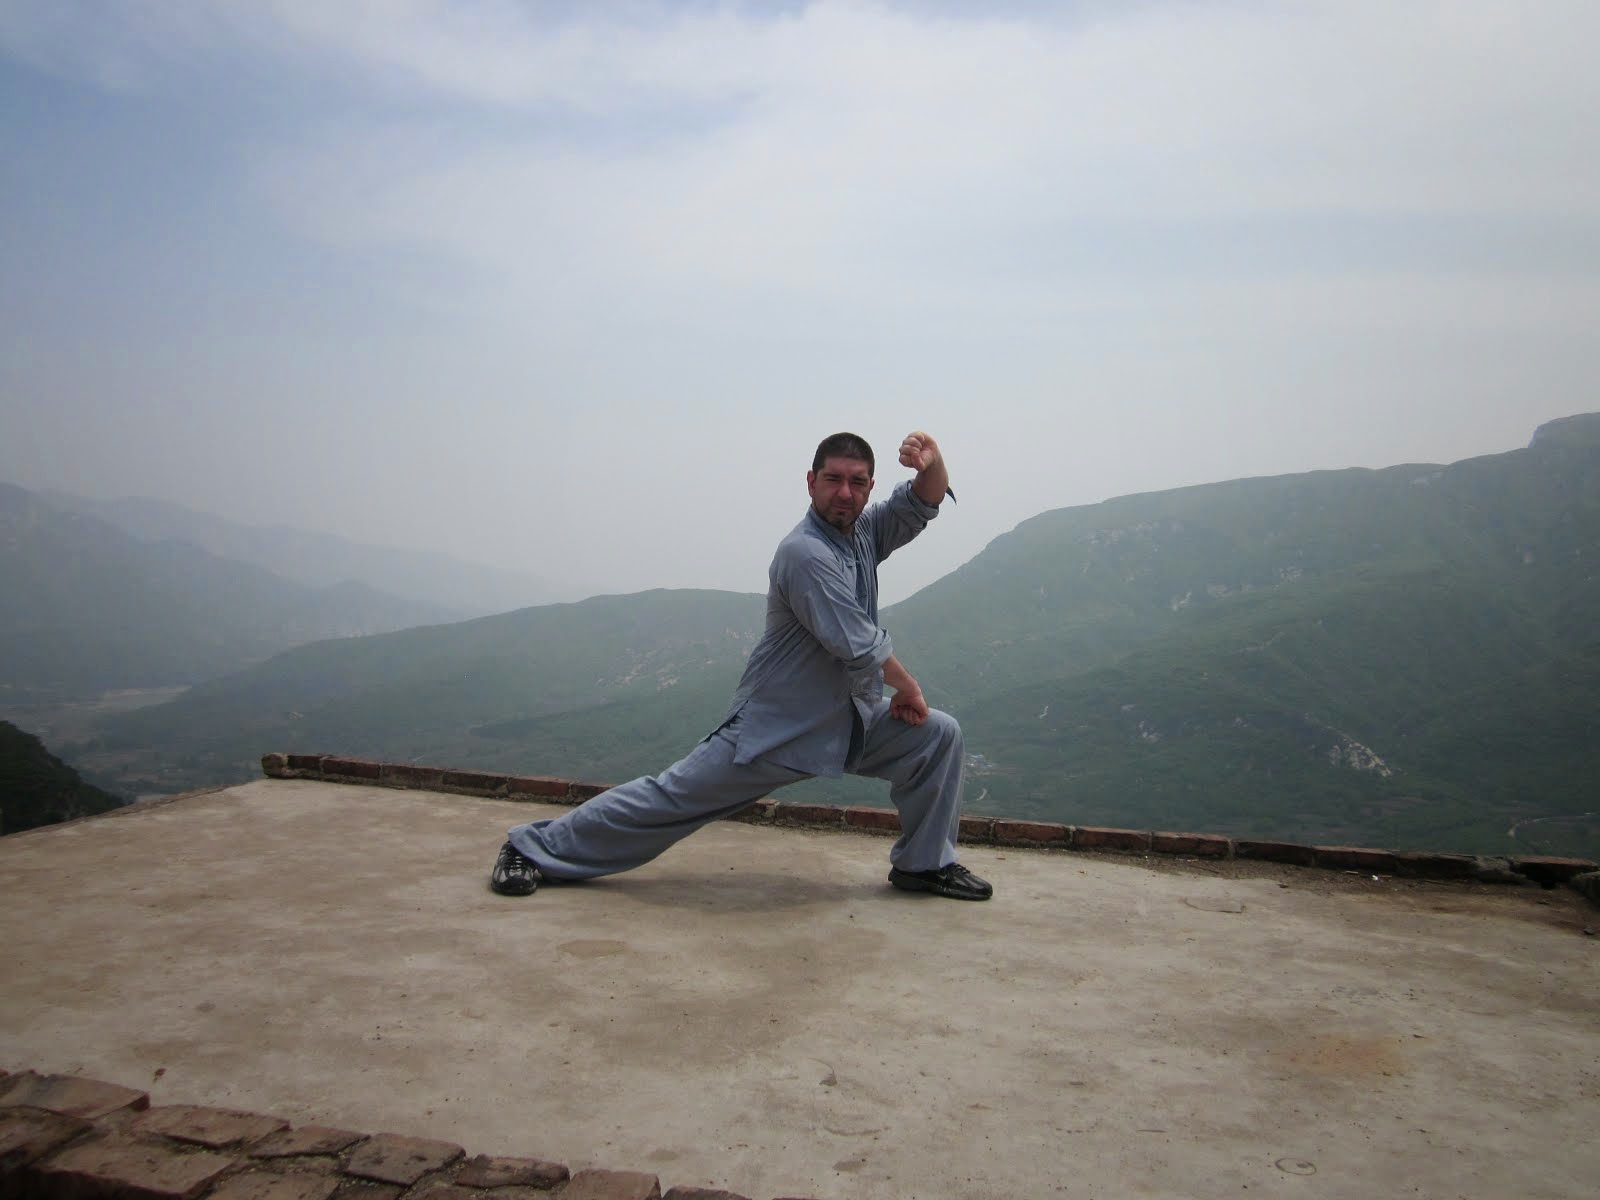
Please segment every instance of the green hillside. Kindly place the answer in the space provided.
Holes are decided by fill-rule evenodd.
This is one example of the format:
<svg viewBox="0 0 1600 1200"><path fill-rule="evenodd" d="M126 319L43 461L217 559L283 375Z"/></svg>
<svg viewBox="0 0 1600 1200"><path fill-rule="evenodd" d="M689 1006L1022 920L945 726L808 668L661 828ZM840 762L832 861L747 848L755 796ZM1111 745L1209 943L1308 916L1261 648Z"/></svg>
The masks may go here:
<svg viewBox="0 0 1600 1200"><path fill-rule="evenodd" d="M39 739L5 722L0 722L0 834L11 833L112 810L125 803L118 797L85 783L73 769L49 753Z"/></svg>
<svg viewBox="0 0 1600 1200"><path fill-rule="evenodd" d="M83 760L155 791L190 785L199 778L222 782L256 775L263 747L332 747L352 755L502 770L551 771L608 775L693 743L720 715L765 616L763 597L713 591L656 591L533 608L462 623L303 646L243 672L193 688L176 701L106 721L104 735L83 751Z"/></svg>
<svg viewBox="0 0 1600 1200"><path fill-rule="evenodd" d="M951 577L895 609L891 625L940 701L964 719L970 747L984 756L972 780L976 808L1086 822L1193 828L1240 834L1483 850L1595 851L1598 707L1600 696L1600 449L1592 416L1546 426L1528 449L1438 468L1415 466L1244 481L1125 499L1036 517ZM983 611L988 619L962 630L954 617L961 611Z"/></svg>
<svg viewBox="0 0 1600 1200"><path fill-rule="evenodd" d="M884 614L899 652L937 703L962 719L972 757L968 805L974 810L1061 820L1436 849L1594 853L1600 846L1595 715L1600 705L1600 414L1547 424L1523 450L1460 462L1229 481L1046 513L1022 524L957 571ZM712 592L655 592L526 610L458 625L310 646L193 690L179 702L110 720L88 764L143 781L141 763L189 786L227 770L247 774L264 749L314 749L432 763L615 779L666 766L718 718L762 620L761 598ZM877 784L815 781L798 794L883 803Z"/></svg>

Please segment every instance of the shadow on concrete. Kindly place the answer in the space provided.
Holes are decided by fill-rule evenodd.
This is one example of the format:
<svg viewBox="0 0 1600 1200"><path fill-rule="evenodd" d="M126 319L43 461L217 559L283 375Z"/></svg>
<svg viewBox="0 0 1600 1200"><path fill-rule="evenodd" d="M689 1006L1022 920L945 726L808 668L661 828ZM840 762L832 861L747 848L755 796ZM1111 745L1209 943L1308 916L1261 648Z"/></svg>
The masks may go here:
<svg viewBox="0 0 1600 1200"><path fill-rule="evenodd" d="M589 881L585 887L625 895L649 906L676 909L692 908L705 912L738 914L787 911L820 905L835 906L849 902L880 898L892 891L885 882L859 879L813 879L736 867L717 875L680 874L664 875L624 875Z"/></svg>

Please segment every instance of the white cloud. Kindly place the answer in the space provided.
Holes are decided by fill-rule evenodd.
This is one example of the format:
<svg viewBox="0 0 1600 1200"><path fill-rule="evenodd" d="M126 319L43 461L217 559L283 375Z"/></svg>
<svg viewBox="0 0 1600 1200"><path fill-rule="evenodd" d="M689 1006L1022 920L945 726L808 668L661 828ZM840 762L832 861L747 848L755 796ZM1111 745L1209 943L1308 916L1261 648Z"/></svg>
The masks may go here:
<svg viewBox="0 0 1600 1200"><path fill-rule="evenodd" d="M532 285L572 261L594 278L660 287L767 287L874 297L972 285L943 271L946 247L994 246L1001 257L1026 258L1027 242L1066 235L1075 219L1192 220L1322 215L1513 214L1595 218L1600 211L1600 158L1592 121L1600 93L1582 58L1600 9L1542 4L1510 24L1496 5L1146 7L1093 27L1029 26L1016 21L930 21L870 4L820 4L780 19L697 7L645 27L568 23L543 29L509 6L276 4L268 10L299 43L343 56L357 73L401 71L440 98L506 110L504 121L469 134L444 111L417 118L385 91L374 114L281 150L269 166L294 217L322 235L435 246ZM597 113L640 122L629 134L572 132Z"/></svg>
<svg viewBox="0 0 1600 1200"><path fill-rule="evenodd" d="M1600 223L1600 85L1587 60L1600 32L1600 6L1567 1L1084 4L1050 12L829 0L777 10L756 4L544 5L495 0L139 0L48 4L0 0L0 50L69 79L191 106L229 99L255 116L225 157L279 224L217 235L303 240L344 265L368 292L404 299L432 320L425 352L413 332L380 331L357 358L323 346L328 407L377 391L424 414L438 380L456 381L461 424L485 464L460 490L529 491L550 514L581 489L581 469L543 495L515 471L519 446L602 439L620 423L644 430L655 451L636 484L702 510L759 483L766 461L703 485L676 478L670 464L712 440L727 456L747 437L787 446L821 425L925 423L967 447L967 469L988 471L963 520L1017 521L1042 507L1172 482L1341 462L1341 395L1371 442L1416 411L1411 444L1515 377L1597 381L1597 363L1575 351L1596 299L1596 256L1579 248ZM401 422L381 429L385 457L425 461L431 448ZM1025 442L1071 446L1046 473L1017 470L1017 429ZM672 536L651 525L627 555L667 570ZM738 513L756 543L775 518L752 507ZM355 432L388 414L352 408L340 427ZM233 386L270 392L275 363Z"/></svg>

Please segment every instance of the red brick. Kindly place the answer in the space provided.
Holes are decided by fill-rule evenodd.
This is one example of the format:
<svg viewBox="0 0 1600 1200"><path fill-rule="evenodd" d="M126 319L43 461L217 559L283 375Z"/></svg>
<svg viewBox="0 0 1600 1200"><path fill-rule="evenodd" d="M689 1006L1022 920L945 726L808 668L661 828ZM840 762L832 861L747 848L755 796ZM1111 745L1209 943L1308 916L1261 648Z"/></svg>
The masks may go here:
<svg viewBox="0 0 1600 1200"><path fill-rule="evenodd" d="M352 758L330 756L322 759L322 771L324 775L373 780L379 780L381 776L382 764L376 761Z"/></svg>
<svg viewBox="0 0 1600 1200"><path fill-rule="evenodd" d="M755 801L725 819L746 823L766 823L773 820L778 808L778 803L774 800L762 798Z"/></svg>
<svg viewBox="0 0 1600 1200"><path fill-rule="evenodd" d="M287 1129L272 1135L250 1150L252 1157L267 1158L337 1154L364 1138L365 1134L328 1127L306 1126L299 1128Z"/></svg>
<svg viewBox="0 0 1600 1200"><path fill-rule="evenodd" d="M507 779L509 794L514 797L527 796L545 796L559 798L566 798L573 781L562 778L537 776L514 776Z"/></svg>
<svg viewBox="0 0 1600 1200"><path fill-rule="evenodd" d="M22 1105L45 1109L61 1114L95 1120L120 1110L143 1111L149 1107L149 1094L96 1080L64 1075L40 1075L28 1071L9 1077L0 1088L0 1108Z"/></svg>
<svg viewBox="0 0 1600 1200"><path fill-rule="evenodd" d="M567 798L574 803L579 803L609 790L612 785L606 784L573 782L569 785Z"/></svg>
<svg viewBox="0 0 1600 1200"><path fill-rule="evenodd" d="M232 1148L255 1142L287 1128L290 1123L280 1119L253 1113L189 1105L154 1107L131 1123L135 1133L156 1134L180 1141L217 1149Z"/></svg>
<svg viewBox="0 0 1600 1200"><path fill-rule="evenodd" d="M262 757L261 762L263 773L269 777L283 777L288 770L287 756L281 753L269 753Z"/></svg>
<svg viewBox="0 0 1600 1200"><path fill-rule="evenodd" d="M561 1193L561 1200L660 1200L659 1179L655 1176L638 1172L589 1169L576 1173Z"/></svg>
<svg viewBox="0 0 1600 1200"><path fill-rule="evenodd" d="M1591 860L1549 856L1520 856L1510 858L1511 870L1547 886L1565 883L1576 876L1597 869L1596 864Z"/></svg>
<svg viewBox="0 0 1600 1200"><path fill-rule="evenodd" d="M1211 858L1229 858L1233 847L1229 838L1214 835L1182 833L1154 832L1151 838L1151 849L1153 853Z"/></svg>
<svg viewBox="0 0 1600 1200"><path fill-rule="evenodd" d="M507 777L503 775L469 771L449 770L444 773L442 787L451 790L482 794L502 795L506 793Z"/></svg>
<svg viewBox="0 0 1600 1200"><path fill-rule="evenodd" d="M1396 852L1397 872L1408 876L1432 879L1473 879L1479 868L1477 859L1470 855L1418 852Z"/></svg>
<svg viewBox="0 0 1600 1200"><path fill-rule="evenodd" d="M959 840L970 842L988 843L993 841L994 818L981 816L962 816L959 823Z"/></svg>
<svg viewBox="0 0 1600 1200"><path fill-rule="evenodd" d="M429 1172L440 1168L464 1156L464 1150L459 1146L444 1141L407 1137L391 1134L378 1134L355 1149L350 1156L346 1166L346 1173L368 1179L409 1186Z"/></svg>
<svg viewBox="0 0 1600 1200"><path fill-rule="evenodd" d="M1073 833L1072 846L1077 849L1107 850L1131 852L1149 852L1151 836L1150 832L1112 828L1076 826Z"/></svg>
<svg viewBox="0 0 1600 1200"><path fill-rule="evenodd" d="M1301 866L1313 866L1316 862L1316 854L1312 847L1300 844L1271 841L1234 839L1234 853L1236 858L1269 861Z"/></svg>
<svg viewBox="0 0 1600 1200"><path fill-rule="evenodd" d="M408 1189L399 1186L350 1178L346 1178L335 1193L332 1200L398 1200L408 1194ZM507 1200L515 1200L515 1198L503 1198ZM497 1196L494 1200L503 1200Z"/></svg>
<svg viewBox="0 0 1600 1200"><path fill-rule="evenodd" d="M288 770L309 772L317 774L321 774L324 755L288 754L287 759Z"/></svg>
<svg viewBox="0 0 1600 1200"><path fill-rule="evenodd" d="M673 1187L665 1193L663 1200L748 1200L748 1198L736 1193L723 1190L679 1185Z"/></svg>
<svg viewBox="0 0 1600 1200"><path fill-rule="evenodd" d="M199 1195L237 1162L234 1158L205 1151L187 1151L159 1142L134 1141L120 1136L70 1146L49 1160L28 1168L39 1194L76 1197L129 1196L145 1200L188 1200Z"/></svg>
<svg viewBox="0 0 1600 1200"><path fill-rule="evenodd" d="M19 1107L0 1110L0 1174L7 1173L48 1153L93 1129L93 1124L81 1118L59 1114L36 1108Z"/></svg>
<svg viewBox="0 0 1600 1200"><path fill-rule="evenodd" d="M776 821L794 824L830 826L842 825L844 820L842 807L818 804L790 803L779 803L775 809L774 817Z"/></svg>
<svg viewBox="0 0 1600 1200"><path fill-rule="evenodd" d="M383 763L379 766L378 780L388 786L403 788L425 790L437 790L441 784L444 773L442 768L407 764ZM331 765L327 770L332 771Z"/></svg>
<svg viewBox="0 0 1600 1200"><path fill-rule="evenodd" d="M845 807L844 814L844 822L846 826L888 833L897 833L901 831L901 822L897 811L860 806Z"/></svg>
<svg viewBox="0 0 1600 1200"><path fill-rule="evenodd" d="M1338 846L1332 847L1314 846L1316 866L1332 869L1356 870L1366 872L1396 873L1399 866L1398 858L1393 851L1371 848Z"/></svg>
<svg viewBox="0 0 1600 1200"><path fill-rule="evenodd" d="M478 1188L490 1188L516 1186L530 1186L547 1189L565 1181L570 1177L566 1166L537 1159L479 1155L467 1163L457 1174L456 1181L460 1185Z"/></svg>
<svg viewBox="0 0 1600 1200"><path fill-rule="evenodd" d="M993 821L992 837L995 842L1003 844L1040 844L1065 846L1071 843L1072 827L1064 824L998 818Z"/></svg>
<svg viewBox="0 0 1600 1200"><path fill-rule="evenodd" d="M399 1200L406 1193L407 1189L396 1185L353 1179L345 1179L335 1194L334 1200ZM501 1198L497 1197L493 1200L514 1200L514 1198Z"/></svg>
<svg viewBox="0 0 1600 1200"><path fill-rule="evenodd" d="M332 1171L295 1170L281 1173L260 1171L232 1176L225 1180L210 1193L208 1200L328 1200L340 1186L341 1178Z"/></svg>

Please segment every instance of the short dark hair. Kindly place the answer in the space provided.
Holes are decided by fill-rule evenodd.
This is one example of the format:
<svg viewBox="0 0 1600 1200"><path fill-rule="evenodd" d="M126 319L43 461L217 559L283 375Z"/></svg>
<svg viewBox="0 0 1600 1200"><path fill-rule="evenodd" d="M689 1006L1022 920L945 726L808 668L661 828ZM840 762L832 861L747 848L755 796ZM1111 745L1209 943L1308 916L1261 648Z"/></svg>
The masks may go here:
<svg viewBox="0 0 1600 1200"><path fill-rule="evenodd" d="M870 445L860 436L847 432L839 432L824 439L817 448L812 465L812 472L821 470L826 459L832 457L848 458L863 461L867 464L869 476L873 475L875 468L874 456Z"/></svg>

